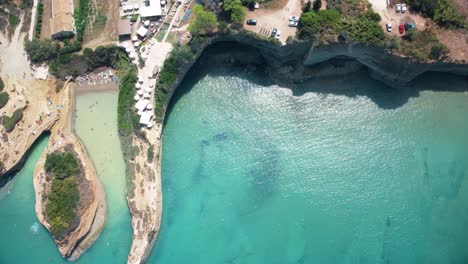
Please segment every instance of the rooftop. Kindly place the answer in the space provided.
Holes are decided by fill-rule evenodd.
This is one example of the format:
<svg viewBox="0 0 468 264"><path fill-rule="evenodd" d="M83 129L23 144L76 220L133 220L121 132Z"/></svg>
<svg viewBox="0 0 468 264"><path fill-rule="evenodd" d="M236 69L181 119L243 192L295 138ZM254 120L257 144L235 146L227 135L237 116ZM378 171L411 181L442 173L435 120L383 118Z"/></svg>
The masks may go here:
<svg viewBox="0 0 468 264"><path fill-rule="evenodd" d="M160 0L144 0L140 7L140 14L142 18L153 17L161 16L162 13L161 4Z"/></svg>
<svg viewBox="0 0 468 264"><path fill-rule="evenodd" d="M131 33L131 23L129 19L120 19L118 23L118 27L119 35L130 35Z"/></svg>

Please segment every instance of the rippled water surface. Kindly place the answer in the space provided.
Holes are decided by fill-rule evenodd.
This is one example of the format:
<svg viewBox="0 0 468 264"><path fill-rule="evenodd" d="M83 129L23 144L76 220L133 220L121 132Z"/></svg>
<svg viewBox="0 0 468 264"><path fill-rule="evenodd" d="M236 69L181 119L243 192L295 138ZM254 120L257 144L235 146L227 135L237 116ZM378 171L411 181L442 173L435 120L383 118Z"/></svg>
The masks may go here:
<svg viewBox="0 0 468 264"><path fill-rule="evenodd" d="M297 89L301 93L294 97L291 90L272 85L260 77L235 71L216 71L199 78L193 76L182 85L178 100L171 111L164 132L163 173L164 212L162 230L149 263L467 263L468 221L468 93L424 91L418 97L408 98L414 92L396 92L359 74L345 78L310 82ZM439 84L428 81L418 83L415 88L436 89ZM467 85L466 80L460 79L443 85ZM333 89L334 93L323 94L314 92ZM359 95L366 90L369 97Z"/></svg>
<svg viewBox="0 0 468 264"><path fill-rule="evenodd" d="M165 126L162 170L164 199L163 223L159 239L147 263L279 263L398 263L468 263L468 219L468 93L424 91L418 94L418 90L468 86L466 80L451 76L420 81L410 90L395 92L370 79L364 74L354 74L345 78L313 81L291 90L274 85L259 76L234 70L216 70L207 75L189 77L180 88ZM130 219L124 196L125 189L124 166L116 131L116 93L95 93L77 97L77 131L87 148L107 192L109 218L106 228L97 242L77 263L96 264L125 263L131 241ZM0 264L68 263L60 257L52 240L35 216L32 171L48 140L44 137L34 148L24 167L9 185L0 191Z"/></svg>

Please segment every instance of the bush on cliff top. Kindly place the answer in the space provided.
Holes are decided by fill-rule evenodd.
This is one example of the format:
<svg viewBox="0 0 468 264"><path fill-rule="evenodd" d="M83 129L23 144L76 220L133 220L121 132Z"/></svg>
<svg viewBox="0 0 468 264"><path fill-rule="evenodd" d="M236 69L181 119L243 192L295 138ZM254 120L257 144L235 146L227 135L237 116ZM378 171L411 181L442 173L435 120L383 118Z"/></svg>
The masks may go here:
<svg viewBox="0 0 468 264"><path fill-rule="evenodd" d="M9 97L8 93L4 92L3 92L1 93L0 94L0 109L4 107L7 103L9 99Z"/></svg>
<svg viewBox="0 0 468 264"><path fill-rule="evenodd" d="M424 0L409 0L408 2L412 10L421 12L425 15L433 19L437 23L442 26L451 27L461 27L459 28L467 27L466 22L466 18L462 16L460 12L456 8L451 0L440 0L436 1Z"/></svg>
<svg viewBox="0 0 468 264"><path fill-rule="evenodd" d="M23 115L23 110L21 109L16 109L11 117L5 116L2 117L2 122L6 132L10 132L13 131L17 123L22 119Z"/></svg>
<svg viewBox="0 0 468 264"><path fill-rule="evenodd" d="M27 40L25 44L25 50L30 60L34 63L47 62L56 58L59 52L59 44L49 39L41 40L37 39L33 39L32 41Z"/></svg>
<svg viewBox="0 0 468 264"><path fill-rule="evenodd" d="M204 9L201 5L197 4L193 9L194 15L195 13L195 18L190 24L188 28L189 31L194 35L205 35L213 33L217 26L217 19L214 13L211 12Z"/></svg>
<svg viewBox="0 0 468 264"><path fill-rule="evenodd" d="M80 172L78 165L75 159L72 154L67 152L68 153L52 153L48 155L46 160L45 167L46 172L51 173L58 179L62 180L68 177L76 174Z"/></svg>
<svg viewBox="0 0 468 264"><path fill-rule="evenodd" d="M168 102L169 96L177 79L179 73L182 66L188 63L193 59L194 55L191 49L187 46L183 46L177 45L171 52L168 57L165 61L160 73L156 86L155 93L155 114L157 121L161 122L163 120L165 112L165 108Z"/></svg>
<svg viewBox="0 0 468 264"><path fill-rule="evenodd" d="M338 36L341 32L348 32L350 36L353 40L364 44L382 46L385 38L384 33L379 23L381 19L379 15L371 11L366 11L353 16L349 16L343 15L333 8L329 10L311 11L305 13L301 16L297 36L301 39L310 39L319 40L321 44L326 44L327 42L336 40Z"/></svg>
<svg viewBox="0 0 468 264"><path fill-rule="evenodd" d="M75 158L71 153L67 152L63 153L55 152L47 155L45 165L45 170L53 176L51 189L48 195L48 200L46 206L46 211L49 221L52 235L55 237L61 237L71 228L77 223L77 216L75 211L79 198L79 194L76 182L76 177L81 171Z"/></svg>
<svg viewBox="0 0 468 264"><path fill-rule="evenodd" d="M3 91L3 90L5 86L2 78L0 76L0 92Z"/></svg>
<svg viewBox="0 0 468 264"><path fill-rule="evenodd" d="M388 48L394 51L416 59L421 61L434 60L440 59L440 58L449 51L444 45L440 43L435 33L431 29L427 29L419 32L413 29L409 29L406 33L403 39L397 38L393 39L387 44Z"/></svg>

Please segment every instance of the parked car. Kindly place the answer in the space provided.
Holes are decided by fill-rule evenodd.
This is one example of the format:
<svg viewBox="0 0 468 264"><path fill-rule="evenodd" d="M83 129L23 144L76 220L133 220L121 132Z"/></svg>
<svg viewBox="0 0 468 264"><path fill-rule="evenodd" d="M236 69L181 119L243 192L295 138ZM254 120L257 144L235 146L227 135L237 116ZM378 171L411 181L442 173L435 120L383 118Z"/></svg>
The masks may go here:
<svg viewBox="0 0 468 264"><path fill-rule="evenodd" d="M256 19L248 19L246 22L247 25L256 25L257 23Z"/></svg>
<svg viewBox="0 0 468 264"><path fill-rule="evenodd" d="M404 26L405 31L406 31L412 28L415 28L415 25L412 23L405 23Z"/></svg>
<svg viewBox="0 0 468 264"><path fill-rule="evenodd" d="M278 30L276 34L275 38L278 39L281 37L281 31Z"/></svg>
<svg viewBox="0 0 468 264"><path fill-rule="evenodd" d="M291 27L297 27L298 26L298 22L296 21L289 21L288 26Z"/></svg>
<svg viewBox="0 0 468 264"><path fill-rule="evenodd" d="M395 9L396 12L399 13L401 12L401 4L396 4Z"/></svg>
<svg viewBox="0 0 468 264"><path fill-rule="evenodd" d="M386 28L388 32L392 32L392 24L391 23L387 23L386 26Z"/></svg>
<svg viewBox="0 0 468 264"><path fill-rule="evenodd" d="M289 21L298 22L300 18L297 16L290 16Z"/></svg>
<svg viewBox="0 0 468 264"><path fill-rule="evenodd" d="M276 37L277 31L279 31L275 28L273 28L271 33L271 37L273 38Z"/></svg>
<svg viewBox="0 0 468 264"><path fill-rule="evenodd" d="M399 33L402 34L405 32L405 29L403 24L400 24L399 27Z"/></svg>
<svg viewBox="0 0 468 264"><path fill-rule="evenodd" d="M406 4L402 4L401 7L401 12L404 13L405 13L407 9Z"/></svg>

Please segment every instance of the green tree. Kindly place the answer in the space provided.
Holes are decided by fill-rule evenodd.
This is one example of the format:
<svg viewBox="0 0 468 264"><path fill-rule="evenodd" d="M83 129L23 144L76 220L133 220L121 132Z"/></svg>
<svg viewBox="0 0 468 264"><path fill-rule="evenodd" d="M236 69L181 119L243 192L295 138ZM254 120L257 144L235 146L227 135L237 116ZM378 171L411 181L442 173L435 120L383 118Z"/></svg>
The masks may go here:
<svg viewBox="0 0 468 264"><path fill-rule="evenodd" d="M235 23L242 24L245 18L245 12L241 0L225 0L223 6L223 10L229 13L231 21Z"/></svg>
<svg viewBox="0 0 468 264"><path fill-rule="evenodd" d="M58 43L53 41L49 39L42 40L36 39L31 40L33 41L26 41L25 48L27 54L30 60L34 63L47 62L56 58L59 53L59 47Z"/></svg>
<svg viewBox="0 0 468 264"><path fill-rule="evenodd" d="M326 30L336 33L340 26L341 16L339 12L335 10L321 10L317 12L309 12L302 15L300 19L299 28L299 38L304 39L309 39L314 37L314 35Z"/></svg>
<svg viewBox="0 0 468 264"><path fill-rule="evenodd" d="M316 11L320 10L320 9L322 5L322 1L320 0L314 0L313 5L313 10Z"/></svg>
<svg viewBox="0 0 468 264"><path fill-rule="evenodd" d="M310 12L312 9L312 3L311 1L307 1L302 10L304 14L305 13Z"/></svg>
<svg viewBox="0 0 468 264"><path fill-rule="evenodd" d="M212 12L205 10L202 6L197 4L193 9L194 15L195 13L195 18L191 23L188 28L190 32L194 35L206 35L214 32L215 29L217 25L217 21L216 16Z"/></svg>
<svg viewBox="0 0 468 264"><path fill-rule="evenodd" d="M243 7L240 5L236 6L231 9L231 21L240 24L242 24L245 18L246 14Z"/></svg>
<svg viewBox="0 0 468 264"><path fill-rule="evenodd" d="M223 6L224 11L228 11L229 12L238 6L242 6L242 4L241 0L225 0Z"/></svg>

